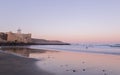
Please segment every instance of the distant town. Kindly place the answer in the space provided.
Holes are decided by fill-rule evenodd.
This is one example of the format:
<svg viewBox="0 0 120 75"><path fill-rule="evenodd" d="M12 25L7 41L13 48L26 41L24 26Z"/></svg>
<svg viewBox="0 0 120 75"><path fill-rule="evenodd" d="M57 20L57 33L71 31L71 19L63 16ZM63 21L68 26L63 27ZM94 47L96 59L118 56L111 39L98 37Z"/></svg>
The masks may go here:
<svg viewBox="0 0 120 75"><path fill-rule="evenodd" d="M31 44L36 45L69 45L69 43L62 42L60 41L52 40L48 40L42 39L32 38L32 34L30 33L26 34L21 32L23 31L20 29L18 29L16 33L10 32L12 31L8 32L0 32L0 45L33 45Z"/></svg>

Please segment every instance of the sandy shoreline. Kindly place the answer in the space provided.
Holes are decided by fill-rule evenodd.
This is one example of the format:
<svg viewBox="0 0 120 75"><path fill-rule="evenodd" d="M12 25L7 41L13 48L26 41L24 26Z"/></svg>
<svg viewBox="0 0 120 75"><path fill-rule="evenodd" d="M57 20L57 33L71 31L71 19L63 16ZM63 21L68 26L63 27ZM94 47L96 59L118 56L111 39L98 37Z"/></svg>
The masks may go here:
<svg viewBox="0 0 120 75"><path fill-rule="evenodd" d="M51 73L49 73L41 69L37 69L37 66L34 64L36 60L28 58L25 58L17 56L14 55L1 52L0 53L0 75L55 75Z"/></svg>
<svg viewBox="0 0 120 75"><path fill-rule="evenodd" d="M2 50L6 52L0 52L0 75L119 75L120 73L119 71L120 67L119 65L120 61L120 56L118 55L104 54L90 53L72 52L64 51L46 50L39 49L21 48L3 48ZM19 54L17 56L11 53ZM22 57L18 56L20 55L24 56Z"/></svg>

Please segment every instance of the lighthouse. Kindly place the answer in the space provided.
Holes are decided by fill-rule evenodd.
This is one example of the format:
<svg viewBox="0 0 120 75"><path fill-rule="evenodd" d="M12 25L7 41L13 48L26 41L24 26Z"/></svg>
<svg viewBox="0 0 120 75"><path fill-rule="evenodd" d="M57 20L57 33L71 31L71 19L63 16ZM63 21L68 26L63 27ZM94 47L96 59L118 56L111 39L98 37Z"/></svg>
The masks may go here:
<svg viewBox="0 0 120 75"><path fill-rule="evenodd" d="M18 34L21 34L21 30L20 27L17 31Z"/></svg>

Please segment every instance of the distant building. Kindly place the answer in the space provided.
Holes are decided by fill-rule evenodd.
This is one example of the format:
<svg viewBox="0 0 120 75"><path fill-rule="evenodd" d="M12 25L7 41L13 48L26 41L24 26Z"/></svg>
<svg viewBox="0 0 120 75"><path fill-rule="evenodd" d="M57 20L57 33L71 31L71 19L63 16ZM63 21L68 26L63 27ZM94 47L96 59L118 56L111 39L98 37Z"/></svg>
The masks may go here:
<svg viewBox="0 0 120 75"><path fill-rule="evenodd" d="M0 42L6 42L7 38L7 34L2 32L0 32Z"/></svg>
<svg viewBox="0 0 120 75"><path fill-rule="evenodd" d="M21 33L21 29L19 29L18 28L17 33L10 32L4 33L5 32L0 32L0 42L7 41L5 42L10 42L23 43L30 43L31 41L31 34L25 34Z"/></svg>

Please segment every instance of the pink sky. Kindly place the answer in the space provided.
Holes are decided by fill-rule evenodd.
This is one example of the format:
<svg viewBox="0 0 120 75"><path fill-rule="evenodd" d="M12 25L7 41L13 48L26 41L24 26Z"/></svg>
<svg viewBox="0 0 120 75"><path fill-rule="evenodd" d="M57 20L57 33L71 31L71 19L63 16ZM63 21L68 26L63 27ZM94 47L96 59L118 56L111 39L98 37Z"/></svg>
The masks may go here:
<svg viewBox="0 0 120 75"><path fill-rule="evenodd" d="M1 9L0 16L0 29L1 33L3 31L8 32L6 31L11 31L15 32L18 28L21 28L22 29L24 33L32 33L33 37L39 38L42 39L58 40L70 42L95 42L120 42L120 4L120 0L74 0L28 0L0 0L0 11Z"/></svg>

